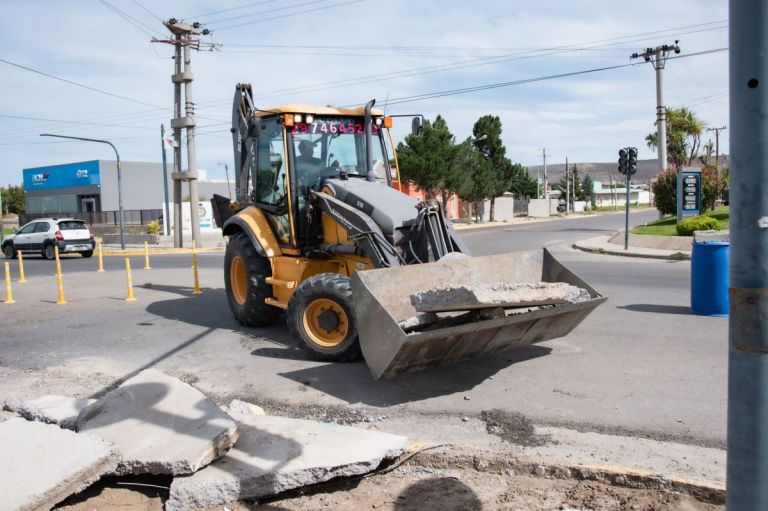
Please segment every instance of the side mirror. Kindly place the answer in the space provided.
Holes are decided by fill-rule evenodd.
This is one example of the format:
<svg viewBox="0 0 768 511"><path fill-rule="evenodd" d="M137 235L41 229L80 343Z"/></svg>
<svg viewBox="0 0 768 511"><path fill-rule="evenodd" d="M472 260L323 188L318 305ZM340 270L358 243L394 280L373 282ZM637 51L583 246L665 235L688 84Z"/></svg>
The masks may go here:
<svg viewBox="0 0 768 511"><path fill-rule="evenodd" d="M421 131L423 126L422 123L422 118L419 116L413 118L411 127L412 131L412 134L417 136L419 135Z"/></svg>

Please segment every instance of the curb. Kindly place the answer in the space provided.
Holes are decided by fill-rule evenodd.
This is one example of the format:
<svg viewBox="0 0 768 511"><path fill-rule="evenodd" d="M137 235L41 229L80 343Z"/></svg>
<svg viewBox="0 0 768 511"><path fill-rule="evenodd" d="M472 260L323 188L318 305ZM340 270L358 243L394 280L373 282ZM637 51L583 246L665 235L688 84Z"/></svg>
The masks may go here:
<svg viewBox="0 0 768 511"><path fill-rule="evenodd" d="M607 249L600 247L596 247L581 245L577 242L572 245L572 248L588 253L629 257L648 259L670 260L677 261L690 260L692 255L681 252L674 252L667 255L661 254L651 254L626 251L619 249Z"/></svg>
<svg viewBox="0 0 768 511"><path fill-rule="evenodd" d="M445 450L441 452L417 452L409 462L427 468L441 468L461 466L485 472L498 473L508 472L539 477L567 480L587 480L615 486L633 489L672 490L687 494L700 501L713 504L724 504L726 488L724 484L718 482L693 480L629 467L606 465L587 465L537 461L526 456L512 457L491 454L486 464L479 464L476 456L471 453L451 452Z"/></svg>
<svg viewBox="0 0 768 511"><path fill-rule="evenodd" d="M549 222L559 220L568 220L580 218L586 218L600 215L600 213L595 213L591 214L573 214L565 216L561 216L553 215L549 217L534 218L524 217L524 220L511 222L506 221L500 222L489 222L482 224L478 224L472 223L468 224L458 223L452 223L453 228L458 231L485 228L510 227L520 226L529 224Z"/></svg>
<svg viewBox="0 0 768 511"><path fill-rule="evenodd" d="M153 249L149 249L149 255L169 255L192 254L192 248L155 248ZM145 250L141 249L128 249L124 250L102 250L102 256L141 256L145 255ZM204 253L222 253L226 249L223 247L214 247L212 248L200 248L195 250L195 253L199 254Z"/></svg>

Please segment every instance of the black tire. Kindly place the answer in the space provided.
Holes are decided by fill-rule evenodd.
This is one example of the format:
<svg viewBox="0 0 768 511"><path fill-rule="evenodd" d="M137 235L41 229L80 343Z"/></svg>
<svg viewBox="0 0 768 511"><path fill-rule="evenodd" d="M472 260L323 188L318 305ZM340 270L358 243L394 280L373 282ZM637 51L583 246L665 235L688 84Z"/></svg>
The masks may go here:
<svg viewBox="0 0 768 511"><path fill-rule="evenodd" d="M81 252L82 257L84 258L88 258L92 257L93 253L93 250L89 250L91 251L87 251Z"/></svg>
<svg viewBox="0 0 768 511"><path fill-rule="evenodd" d="M13 259L17 256L17 252L12 242L7 242L3 247L3 253L6 259Z"/></svg>
<svg viewBox="0 0 768 511"><path fill-rule="evenodd" d="M231 310L235 318L242 324L248 326L266 326L275 322L283 311L279 308L265 303L265 299L273 296L272 285L266 282L266 278L271 276L271 264L267 258L259 255L252 243L245 233L239 232L231 236L225 252L224 276L227 299ZM243 276L245 281L241 282L240 287L232 282L233 263L243 265ZM238 293L242 301L237 298ZM238 258L242 263L237 263Z"/></svg>
<svg viewBox="0 0 768 511"><path fill-rule="evenodd" d="M359 359L361 355L356 318L354 313L353 300L349 278L335 273L324 273L313 276L301 283L290 299L286 315L287 325L290 332L299 339L300 348L314 360L344 362ZM328 345L318 344L318 338L327 339ZM318 304L336 304L329 308ZM313 311L323 311L318 315L312 313ZM321 324L325 319L325 325Z"/></svg>
<svg viewBox="0 0 768 511"><path fill-rule="evenodd" d="M45 244L42 251L42 255L45 259L50 260L54 260L55 258L55 248L53 244L54 243L48 243L46 244Z"/></svg>

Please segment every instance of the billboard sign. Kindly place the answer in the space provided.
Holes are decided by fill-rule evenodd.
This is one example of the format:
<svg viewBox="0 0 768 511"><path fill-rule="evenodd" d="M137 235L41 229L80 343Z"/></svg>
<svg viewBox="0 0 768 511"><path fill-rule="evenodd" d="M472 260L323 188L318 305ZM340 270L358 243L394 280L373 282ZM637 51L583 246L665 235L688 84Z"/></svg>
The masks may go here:
<svg viewBox="0 0 768 511"><path fill-rule="evenodd" d="M34 168L23 169L23 178L25 190L51 190L65 188L89 186L96 186L100 184L99 161L91 161Z"/></svg>

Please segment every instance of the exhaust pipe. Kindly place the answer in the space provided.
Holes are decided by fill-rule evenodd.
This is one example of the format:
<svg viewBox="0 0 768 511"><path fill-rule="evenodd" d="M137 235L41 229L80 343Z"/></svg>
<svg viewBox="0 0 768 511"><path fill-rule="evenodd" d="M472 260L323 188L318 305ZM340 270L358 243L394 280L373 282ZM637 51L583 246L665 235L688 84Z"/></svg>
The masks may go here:
<svg viewBox="0 0 768 511"><path fill-rule="evenodd" d="M373 169L372 130L372 118L371 111L375 103L375 99L371 99L365 106L365 120L364 118L365 126L366 158L367 168L366 180L373 182L375 181L375 174Z"/></svg>

